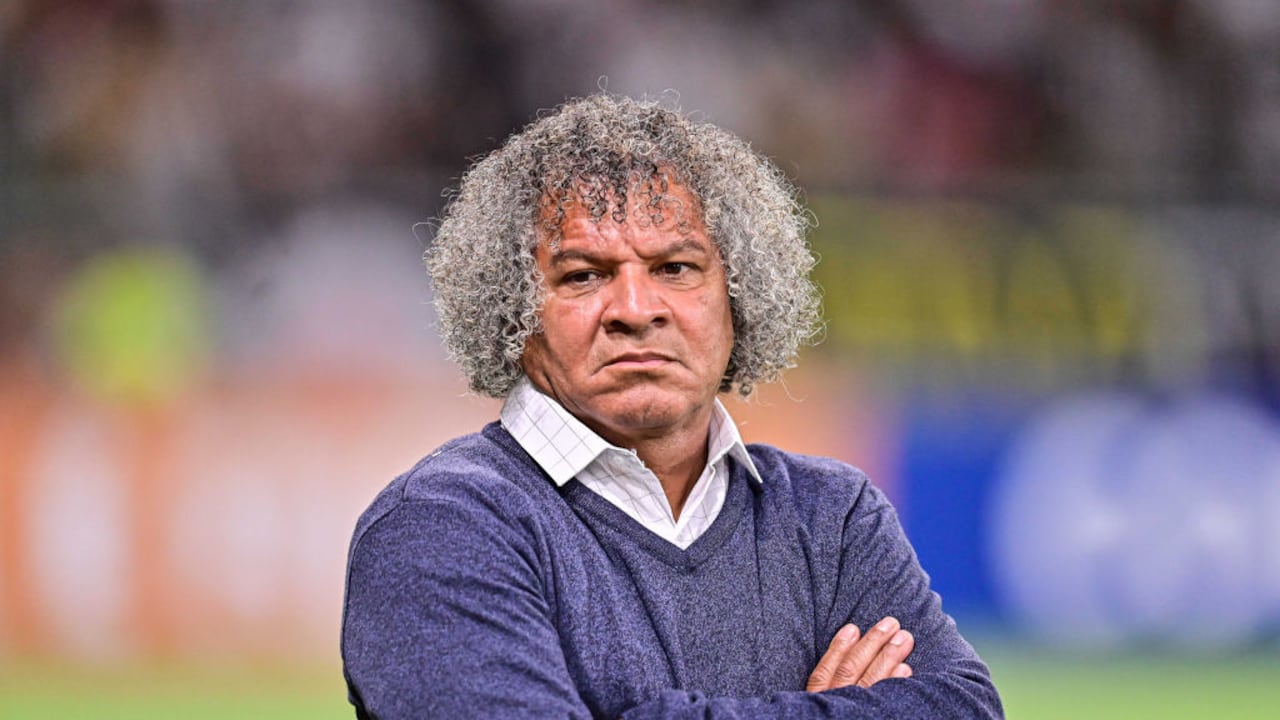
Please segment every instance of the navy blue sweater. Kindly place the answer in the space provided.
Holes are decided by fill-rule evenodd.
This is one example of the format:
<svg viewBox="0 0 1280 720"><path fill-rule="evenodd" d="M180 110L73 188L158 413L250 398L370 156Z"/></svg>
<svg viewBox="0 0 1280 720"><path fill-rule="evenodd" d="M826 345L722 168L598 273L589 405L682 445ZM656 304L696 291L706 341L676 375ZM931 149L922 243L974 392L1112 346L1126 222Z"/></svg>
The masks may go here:
<svg viewBox="0 0 1280 720"><path fill-rule="evenodd" d="M982 718L1003 716L988 670L940 607L887 499L859 471L833 460L795 455L764 445L748 446L764 483L734 465L724 507L710 528L684 551L668 543L574 480L558 488L497 423L439 448L383 491L359 520L351 546L342 637L345 676L359 718L549 717L662 718ZM803 692L807 678L839 627L850 621L865 629L890 614L915 635L911 677L817 693Z"/></svg>

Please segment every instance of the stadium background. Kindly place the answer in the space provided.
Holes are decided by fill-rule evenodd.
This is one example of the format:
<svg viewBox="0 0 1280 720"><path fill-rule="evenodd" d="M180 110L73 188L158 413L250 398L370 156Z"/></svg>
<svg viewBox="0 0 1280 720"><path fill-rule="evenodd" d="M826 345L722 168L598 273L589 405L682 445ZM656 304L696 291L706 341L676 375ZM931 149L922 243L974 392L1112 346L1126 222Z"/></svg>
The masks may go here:
<svg viewBox="0 0 1280 720"><path fill-rule="evenodd" d="M1012 717L1274 717L1280 696L1280 248L1280 6L1259 0L975 0L728 1L719 3L549 0L205 3L182 0L8 0L0 5L0 715L12 717L348 717L336 654L345 546L356 515L382 485L435 445L494 416L496 404L469 397L436 342L421 256L435 214L470 159L547 107L596 89L661 96L747 137L800 184L815 214L829 332L781 385L733 407L748 438L843 458L864 468L891 493L945 602L991 663Z"/></svg>

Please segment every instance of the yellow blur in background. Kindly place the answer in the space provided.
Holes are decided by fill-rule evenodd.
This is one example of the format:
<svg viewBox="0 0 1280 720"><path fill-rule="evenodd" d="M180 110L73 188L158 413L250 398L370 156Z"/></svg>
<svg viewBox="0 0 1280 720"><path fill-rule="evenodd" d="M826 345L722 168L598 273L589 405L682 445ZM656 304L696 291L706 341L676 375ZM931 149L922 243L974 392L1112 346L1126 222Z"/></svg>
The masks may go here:
<svg viewBox="0 0 1280 720"><path fill-rule="evenodd" d="M828 332L782 383L729 406L747 438L858 464L891 494L946 606L990 662L1012 717L1274 717L1280 699L1269 680L1280 667L1280 187L1279 9L1266 3L1173 0L1112 4L1030 0L750 3L469 4L440 2L188 3L175 0L12 0L0 6L0 717L348 717L337 649L347 539L357 516L381 487L443 441L494 419L498 404L470 396L437 341L422 257L434 218L469 161L549 106L598 89L658 97L743 135L797 181L812 212Z"/></svg>

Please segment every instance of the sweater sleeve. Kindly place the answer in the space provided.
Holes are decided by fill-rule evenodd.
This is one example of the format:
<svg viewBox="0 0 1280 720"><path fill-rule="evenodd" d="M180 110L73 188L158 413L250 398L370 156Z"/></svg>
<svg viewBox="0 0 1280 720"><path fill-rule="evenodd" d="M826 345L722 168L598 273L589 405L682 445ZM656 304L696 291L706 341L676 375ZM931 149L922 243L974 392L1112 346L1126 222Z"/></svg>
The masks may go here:
<svg viewBox="0 0 1280 720"><path fill-rule="evenodd" d="M454 718L584 718L592 716L573 684L539 581L524 547L526 540L489 514L455 501L404 501L372 523L354 542L350 556L342 638L344 666L350 697L359 718L395 719ZM774 698L709 698L701 693L668 690L625 711L625 718L704 718L843 717L829 713L843 702L838 698L802 693L783 693Z"/></svg>
<svg viewBox="0 0 1280 720"><path fill-rule="evenodd" d="M930 589L928 575L923 571L890 503L879 490L867 482L844 523L834 606L825 633L828 643L841 625L852 622L865 630L885 616L894 615L916 638L912 655L907 659L913 670L912 678L883 680L869 688L853 686L818 693L782 692L761 698L736 699L708 697L697 692L666 691L658 699L624 713L625 720L650 720L680 718L893 718L928 720L951 718L1004 718L1001 701L984 663L959 633L953 620L943 612L939 596Z"/></svg>
<svg viewBox="0 0 1280 720"><path fill-rule="evenodd" d="M344 667L352 702L361 718L591 718L567 667L529 534L516 525L495 522L492 510L449 499L402 501L363 530L352 544L342 636ZM870 688L846 688L820 693L789 691L758 697L712 697L696 691L667 689L621 713L628 720L671 718L728 718L997 717L1000 704L983 666L940 609L888 503L872 495L872 506L850 516L844 538L838 591L840 620L895 613L917 636L914 678L884 681ZM868 579L886 578L863 588Z"/></svg>
<svg viewBox="0 0 1280 720"><path fill-rule="evenodd" d="M1002 705L987 668L970 644L960 634L953 619L943 611L940 596L930 588L929 580L902 528L896 512L882 492L864 479L863 489L845 523L835 607L827 631L828 640L844 623L853 623L865 629L887 616L894 616L915 638L914 650L907 660L913 670L912 678L883 680L870 688L848 688L832 691L854 701L891 709L894 718L1003 718Z"/></svg>
<svg viewBox="0 0 1280 720"><path fill-rule="evenodd" d="M463 718L472 717L589 718L590 714L572 683L526 539L482 510L454 500L412 500L402 502L378 519L354 540L349 561L342 639L343 660L350 696L360 718Z"/></svg>

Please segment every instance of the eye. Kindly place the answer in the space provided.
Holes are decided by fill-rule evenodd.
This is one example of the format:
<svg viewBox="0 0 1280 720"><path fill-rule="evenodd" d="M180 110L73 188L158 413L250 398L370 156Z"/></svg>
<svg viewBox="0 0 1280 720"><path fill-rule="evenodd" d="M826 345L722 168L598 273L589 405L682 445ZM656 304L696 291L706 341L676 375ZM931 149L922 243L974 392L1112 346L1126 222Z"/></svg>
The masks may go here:
<svg viewBox="0 0 1280 720"><path fill-rule="evenodd" d="M592 270L579 270L568 273L561 278L561 284L580 287L588 285L595 281L599 276L599 272Z"/></svg>
<svg viewBox="0 0 1280 720"><path fill-rule="evenodd" d="M668 276L679 276L693 269L692 265L682 262L671 262L663 264L659 268L659 273Z"/></svg>

